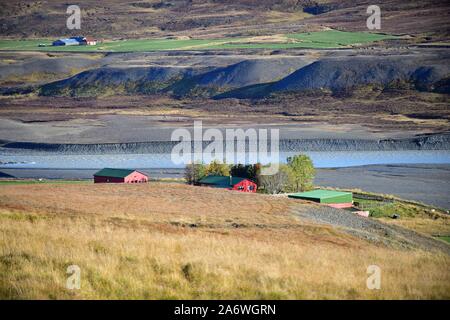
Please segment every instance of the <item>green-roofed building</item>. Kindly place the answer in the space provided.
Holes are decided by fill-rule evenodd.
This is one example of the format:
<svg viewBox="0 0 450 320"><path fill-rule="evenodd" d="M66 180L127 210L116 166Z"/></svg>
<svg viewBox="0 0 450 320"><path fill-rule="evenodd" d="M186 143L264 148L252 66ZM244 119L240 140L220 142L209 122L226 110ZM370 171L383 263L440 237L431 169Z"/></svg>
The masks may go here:
<svg viewBox="0 0 450 320"><path fill-rule="evenodd" d="M315 190L288 195L289 198L293 198L307 200L325 204L340 208L351 207L353 203L353 198L351 192L344 192L329 190L320 190Z"/></svg>
<svg viewBox="0 0 450 320"><path fill-rule="evenodd" d="M232 190L235 190L243 192L256 192L258 186L254 182L246 178L227 176L209 175L199 180L198 184L202 186L207 186L217 188L224 188Z"/></svg>
<svg viewBox="0 0 450 320"><path fill-rule="evenodd" d="M148 176L142 172L132 169L105 168L94 174L94 183L143 183L148 182Z"/></svg>

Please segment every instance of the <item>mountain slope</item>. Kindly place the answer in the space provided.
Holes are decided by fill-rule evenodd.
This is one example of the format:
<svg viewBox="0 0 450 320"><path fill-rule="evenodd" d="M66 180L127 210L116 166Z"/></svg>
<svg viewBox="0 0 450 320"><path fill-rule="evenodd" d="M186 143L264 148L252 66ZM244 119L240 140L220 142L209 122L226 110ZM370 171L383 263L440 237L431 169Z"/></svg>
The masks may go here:
<svg viewBox="0 0 450 320"><path fill-rule="evenodd" d="M132 67L128 68L116 67L104 67L83 72L67 79L50 83L41 87L40 94L46 96L93 96L109 94L131 94L135 93L150 94L155 93L187 75L195 74L194 69L190 68L174 67Z"/></svg>
<svg viewBox="0 0 450 320"><path fill-rule="evenodd" d="M387 86L395 82L409 82L420 88L431 91L434 89L433 85L444 77L448 76L450 69L442 65L417 65L417 60L404 61L399 58L392 59L380 58L353 57L342 59L331 59L316 62L297 71L273 85L271 89L276 91L312 90L325 88L334 91L343 90L347 90L355 87L367 85L374 85Z"/></svg>
<svg viewBox="0 0 450 320"><path fill-rule="evenodd" d="M176 96L184 96L188 95L199 96L210 96L233 89L256 84L271 82L278 80L293 72L308 63L304 60L299 58L281 59L270 58L272 59L247 60L221 68L215 69L209 72L192 77L187 77L171 86L168 90Z"/></svg>
<svg viewBox="0 0 450 320"><path fill-rule="evenodd" d="M261 84L238 89L216 96L216 98L257 98L280 92L298 92L317 91L348 92L358 88L369 86L380 89L391 88L404 88L443 93L449 93L450 68L445 58L439 62L431 60L402 57L363 57L330 58L318 61L299 69L281 80L270 84Z"/></svg>
<svg viewBox="0 0 450 320"><path fill-rule="evenodd" d="M118 0L102 1L92 1L80 0L76 3L83 10L82 30L85 34L100 38L146 38L172 36L204 37L234 35L275 34L327 27L353 31L367 31L366 23L367 15L366 10L369 5L377 4L381 7L383 19L382 31L387 33L425 35L434 39L445 39L448 35L450 16L449 2L445 0L413 0L409 1L393 0L384 0L377 3L367 0L354 1L350 0L204 0L151 0L129 1ZM67 30L66 25L68 3L57 1L11 0L2 2L0 13L0 34L5 37L35 38L60 37L64 34L76 36L80 30Z"/></svg>

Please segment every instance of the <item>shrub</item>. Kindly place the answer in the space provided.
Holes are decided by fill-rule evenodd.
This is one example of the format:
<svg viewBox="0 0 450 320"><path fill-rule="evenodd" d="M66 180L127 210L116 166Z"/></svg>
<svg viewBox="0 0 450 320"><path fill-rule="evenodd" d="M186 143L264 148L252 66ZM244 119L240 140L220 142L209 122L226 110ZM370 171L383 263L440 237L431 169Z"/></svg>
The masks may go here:
<svg viewBox="0 0 450 320"><path fill-rule="evenodd" d="M312 160L306 155L297 155L292 157L288 157L287 161L290 168L291 179L292 185L292 191L298 192L299 191L305 191L311 189L312 187L315 174L315 169L313 165Z"/></svg>

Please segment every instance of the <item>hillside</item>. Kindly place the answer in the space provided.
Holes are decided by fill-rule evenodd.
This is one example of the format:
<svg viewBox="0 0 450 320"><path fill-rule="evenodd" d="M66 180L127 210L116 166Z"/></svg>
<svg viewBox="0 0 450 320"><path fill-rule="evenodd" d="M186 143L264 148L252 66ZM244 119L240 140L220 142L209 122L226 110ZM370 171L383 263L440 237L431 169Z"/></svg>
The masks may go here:
<svg viewBox="0 0 450 320"><path fill-rule="evenodd" d="M391 55L382 57L367 55L354 56L350 54L344 54L326 57L317 61L310 57L288 57L257 59L249 59L223 67L204 66L188 67L138 66L106 67L85 71L70 78L47 84L41 87L40 93L47 96L93 96L109 94L148 94L163 93L178 97L189 96L193 97L240 98L258 98L281 92L318 92L348 93L360 88L368 88L372 90L397 89L407 89L440 93L450 93L450 58L445 53L433 55Z"/></svg>
<svg viewBox="0 0 450 320"><path fill-rule="evenodd" d="M70 78L45 85L41 87L41 94L46 95L94 96L108 94L131 94L135 93L150 94L155 93L165 88L174 82L186 76L194 74L193 70L188 68L166 67L134 67L126 68L102 67L102 68L85 71Z"/></svg>
<svg viewBox="0 0 450 320"><path fill-rule="evenodd" d="M132 94L136 93L145 94L151 94L163 92L178 96L211 96L224 91L263 82L271 82L281 78L306 64L305 59L299 58L283 58L279 59L246 60L224 67L167 67L104 67L83 72L67 79L47 84L41 88L41 94L48 96L56 95L85 96L92 96L108 94ZM205 69L213 69L204 73Z"/></svg>
<svg viewBox="0 0 450 320"><path fill-rule="evenodd" d="M440 247L447 248L445 243L371 220L367 225L364 219L345 212L341 224L349 219L354 223L351 229L321 224L339 217L341 211L290 199L166 183L152 183L144 185L95 185L88 183L67 184L1 185L0 205L0 297L12 299L48 298L57 299L123 298L132 299L294 299L331 299L392 298L396 299L449 298L449 255L434 250ZM383 291L366 289L367 266L374 264L381 266ZM74 264L81 268L81 290L70 291L65 289L66 267ZM329 220L317 223L308 218L311 214ZM427 253L416 247L427 248Z"/></svg>
<svg viewBox="0 0 450 320"><path fill-rule="evenodd" d="M446 81L450 75L450 67L445 64L445 60L439 64L433 65L429 65L417 59L409 59L405 57L392 58L355 57L342 59L320 61L310 65L277 82L271 89L274 91L301 91L308 90L329 89L333 91L350 90L356 87L369 85L385 87L399 85L403 82L411 85L415 88L427 91L443 92L448 89L448 80Z"/></svg>
<svg viewBox="0 0 450 320"><path fill-rule="evenodd" d="M218 93L250 85L275 81L296 70L307 63L303 58L282 58L280 59L247 60L225 67L215 69L209 72L198 75L194 77L186 77L181 81L177 82L167 89L168 92L172 93L176 96L180 96L191 95L196 96L203 95L209 97Z"/></svg>
<svg viewBox="0 0 450 320"><path fill-rule="evenodd" d="M263 0L229 0L225 1L207 0L160 0L130 1L113 0L106 3L95 1L79 1L78 4L82 10L83 32L99 38L148 38L169 36L174 37L212 37L271 34L302 31L314 31L328 27L353 31L366 31L367 6L374 3L366 0L356 2L348 0L341 1L333 0ZM382 8L385 19L382 32L398 34L411 34L418 38L412 41L430 41L448 39L449 21L449 1L441 0L414 1L385 0L377 2ZM67 4L59 1L13 0L4 3L0 12L0 33L2 37L27 38L58 37L67 32L65 25ZM77 30L73 30L69 35L77 35Z"/></svg>
<svg viewBox="0 0 450 320"><path fill-rule="evenodd" d="M450 93L450 68L445 57L438 61L432 59L427 61L426 57L417 58L408 56L402 57L397 56L380 58L374 57L361 56L357 57L331 58L317 61L296 71L290 75L269 85L260 85L243 88L218 96L218 98L230 97L241 98L250 98L266 96L278 92L289 92L330 91L335 93L346 92L351 92L359 88L370 87L370 91L376 89L381 90L390 88L395 89L411 89L441 93Z"/></svg>

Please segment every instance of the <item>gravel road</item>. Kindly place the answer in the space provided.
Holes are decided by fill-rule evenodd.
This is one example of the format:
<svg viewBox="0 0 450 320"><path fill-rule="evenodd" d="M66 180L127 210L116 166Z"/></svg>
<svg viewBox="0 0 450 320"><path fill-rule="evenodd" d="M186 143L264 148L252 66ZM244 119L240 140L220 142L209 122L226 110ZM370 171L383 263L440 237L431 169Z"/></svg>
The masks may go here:
<svg viewBox="0 0 450 320"><path fill-rule="evenodd" d="M420 249L428 251L440 251L450 255L450 245L422 234L404 228L383 223L374 219L362 217L348 211L341 209L337 209L317 204L312 211L310 207L300 205L293 207L293 213L300 217L320 223L331 225L342 229L346 232L369 241L377 243L382 243L389 246L408 249Z"/></svg>

